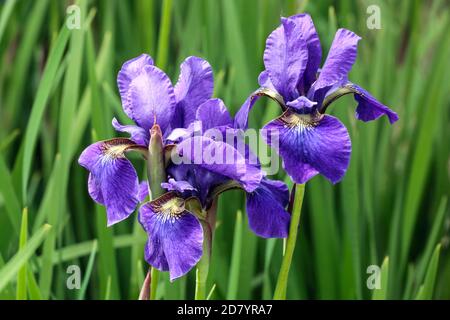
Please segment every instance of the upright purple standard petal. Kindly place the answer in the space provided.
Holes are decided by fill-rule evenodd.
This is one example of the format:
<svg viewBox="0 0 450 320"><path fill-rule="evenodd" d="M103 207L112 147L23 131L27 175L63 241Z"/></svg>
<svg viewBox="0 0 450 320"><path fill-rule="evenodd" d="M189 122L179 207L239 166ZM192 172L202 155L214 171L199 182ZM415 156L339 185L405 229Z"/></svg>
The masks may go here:
<svg viewBox="0 0 450 320"><path fill-rule="evenodd" d="M137 144L145 146L148 145L149 139L149 132L142 128L138 126L132 125L124 125L120 124L116 118L113 118L112 123L112 124L116 131L128 133L132 136L130 138Z"/></svg>
<svg viewBox="0 0 450 320"><path fill-rule="evenodd" d="M266 42L266 48L264 54L264 62L266 70L268 71L271 82L278 92L288 101L292 100L298 97L297 85L302 77L307 65L308 59L308 52L306 42L302 35L300 28L295 22L288 18L281 18L282 24L269 35Z"/></svg>
<svg viewBox="0 0 450 320"><path fill-rule="evenodd" d="M196 120L201 121L203 131L213 128L223 126L228 126L232 127L233 122L229 113L226 107L221 99L209 99L199 106L197 110L196 116Z"/></svg>
<svg viewBox="0 0 450 320"><path fill-rule="evenodd" d="M254 191L250 193L247 193L247 199L246 206L248 215L249 225L252 231L259 236L266 238L283 238L287 237L288 233L290 218L290 214L285 209L289 201L289 191L286 185L280 181L274 181L264 178L261 182L260 186Z"/></svg>
<svg viewBox="0 0 450 320"><path fill-rule="evenodd" d="M153 61L151 57L145 54L139 56L124 63L120 71L117 78L117 82L122 102L122 105L125 112L132 119L132 112L128 95L129 89L132 81L142 73L144 67L154 65Z"/></svg>
<svg viewBox="0 0 450 320"><path fill-rule="evenodd" d="M374 98L371 94L364 89L356 85L352 85L356 92L354 96L358 104L355 115L357 119L366 122L378 119L385 114L387 116L391 124L395 123L399 118L397 114L386 106L381 103Z"/></svg>
<svg viewBox="0 0 450 320"><path fill-rule="evenodd" d="M209 63L205 60L198 57L190 56L181 65L180 75L177 83L175 86L175 93L177 105L177 111L175 117L175 123L174 127L183 127L185 128L195 120L197 108L205 101L212 97L214 84L212 69Z"/></svg>
<svg viewBox="0 0 450 320"><path fill-rule="evenodd" d="M309 115L301 115L288 111L279 118L269 123L263 129L268 132L262 136L266 142L276 149L275 139L279 140L279 147L277 151L283 159L285 169L294 182L303 184L318 173L320 173L333 183L339 182L343 177L349 164L351 149L351 143L346 127L337 119L328 115L323 115L321 119L314 119Z"/></svg>
<svg viewBox="0 0 450 320"><path fill-rule="evenodd" d="M329 52L328 56L316 82L313 87L315 101L321 102L321 100L330 88L336 85L343 85L347 80L348 74L352 68L356 60L357 54L357 47L360 37L351 31L344 29L339 29L336 34Z"/></svg>
<svg viewBox="0 0 450 320"><path fill-rule="evenodd" d="M148 263L154 267L162 271L169 271L171 282L184 275L194 267L200 259L202 255L203 233L201 225L198 219L192 214L184 209L184 200L176 197L169 193L155 201L144 204L139 211L139 221L148 235L148 240L145 249L145 258Z"/></svg>
<svg viewBox="0 0 450 320"><path fill-rule="evenodd" d="M307 93L307 92L310 87L316 80L317 73L321 63L322 55L322 51L319 37L313 22L311 18L308 14L300 14L288 18L295 23L298 27L303 38L306 42L307 49L308 53L308 59L306 67L302 81L298 85L299 93L303 95Z"/></svg>
<svg viewBox="0 0 450 320"><path fill-rule="evenodd" d="M145 66L141 73L131 81L128 93L128 101L130 109L130 117L135 121L137 125L149 132L155 121L160 126L162 131L165 132L169 126L176 107L174 91L170 80L164 72L154 66Z"/></svg>
<svg viewBox="0 0 450 320"><path fill-rule="evenodd" d="M79 159L79 163L84 167L90 171L88 186L89 193L95 201L105 206L107 210L107 221L108 227L127 218L135 209L138 202L139 188L138 178L134 168L124 154L128 149L133 147L134 143L128 139L114 139L95 143L84 150Z"/></svg>

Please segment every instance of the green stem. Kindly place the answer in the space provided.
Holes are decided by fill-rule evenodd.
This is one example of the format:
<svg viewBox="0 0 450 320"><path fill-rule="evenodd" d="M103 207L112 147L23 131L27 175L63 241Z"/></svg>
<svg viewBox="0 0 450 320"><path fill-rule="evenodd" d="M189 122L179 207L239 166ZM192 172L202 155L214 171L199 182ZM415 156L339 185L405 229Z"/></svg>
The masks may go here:
<svg viewBox="0 0 450 320"><path fill-rule="evenodd" d="M289 273L296 242L299 224L300 223L301 211L304 196L305 184L297 184L295 187L295 193L290 225L288 238L287 239L286 247L281 266L278 278L274 295L274 300L285 300Z"/></svg>
<svg viewBox="0 0 450 320"><path fill-rule="evenodd" d="M215 227L216 219L217 201L216 200L208 211L206 216L206 220L201 220L203 231L204 236L203 247L203 256L197 264L196 275L195 300L206 300L206 286L209 269L211 254L212 245L213 233Z"/></svg>
<svg viewBox="0 0 450 320"><path fill-rule="evenodd" d="M151 273L150 292L150 300L155 300L156 298L156 292L158 284L160 271L157 269L152 267L151 269Z"/></svg>
<svg viewBox="0 0 450 320"><path fill-rule="evenodd" d="M152 128L150 134L151 136L148 151L147 173L148 177L151 199L154 200L165 193L160 184L166 180L164 153L164 148L162 134L160 127L156 124ZM152 267L151 269L150 296L150 300L154 300L156 297L156 292L160 273L157 269Z"/></svg>
<svg viewBox="0 0 450 320"><path fill-rule="evenodd" d="M195 300L205 300L206 296L206 285L207 277L209 272L210 256L210 241L206 238L211 232L206 230L210 230L208 223L202 223L204 231L203 255L197 265L196 272Z"/></svg>

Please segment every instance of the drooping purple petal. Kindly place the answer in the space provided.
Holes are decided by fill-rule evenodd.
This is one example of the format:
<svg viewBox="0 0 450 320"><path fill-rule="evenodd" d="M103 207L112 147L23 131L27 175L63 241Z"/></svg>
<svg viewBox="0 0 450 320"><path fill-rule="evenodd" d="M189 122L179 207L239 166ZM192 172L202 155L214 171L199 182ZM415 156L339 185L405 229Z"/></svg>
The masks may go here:
<svg viewBox="0 0 450 320"><path fill-rule="evenodd" d="M257 188L262 178L262 172L258 166L248 164L247 158L232 146L223 141L215 141L207 137L200 136L196 136L185 140L178 145L178 151L181 156L180 161L185 164L193 164L210 171L224 176L239 182L247 192L251 192Z"/></svg>
<svg viewBox="0 0 450 320"><path fill-rule="evenodd" d="M347 80L348 74L352 68L356 60L357 54L357 47L360 37L351 31L344 29L339 29L336 33L327 58L325 63L319 74L318 78L312 89L314 93L314 101L321 101L328 90L334 86L344 84Z"/></svg>
<svg viewBox="0 0 450 320"><path fill-rule="evenodd" d="M196 120L201 121L202 125L203 132L209 129L221 126L228 126L232 127L233 122L229 113L226 107L221 99L209 99L200 105L197 110L196 116Z"/></svg>
<svg viewBox="0 0 450 320"><path fill-rule="evenodd" d="M292 20L288 18L281 18L281 26L274 30L267 39L266 44L266 48L264 54L264 59L265 69L268 71L271 82L278 92L284 97L285 101L293 100L299 96L297 85L302 77L307 65L308 59L308 51L306 42L302 35L301 28Z"/></svg>
<svg viewBox="0 0 450 320"><path fill-rule="evenodd" d="M123 108L126 114L132 119L132 111L130 105L128 93L132 81L141 74L143 70L146 66L150 66L154 64L154 63L151 57L145 54L139 56L124 63L121 69L118 74L117 81L122 103Z"/></svg>
<svg viewBox="0 0 450 320"><path fill-rule="evenodd" d="M181 180L176 180L172 178L171 177L168 181L161 184L161 187L169 191L177 191L181 193L185 191L194 191L197 189L196 188L192 186L189 182Z"/></svg>
<svg viewBox="0 0 450 320"><path fill-rule="evenodd" d="M128 133L132 136L130 138L137 144L145 146L148 145L149 139L149 132L142 128L138 126L132 125L124 125L120 124L116 118L113 118L112 123L112 124L116 131Z"/></svg>
<svg viewBox="0 0 450 320"><path fill-rule="evenodd" d="M94 177L93 173L89 173L88 182L88 190L89 194L94 201L102 205L105 205L101 189L100 181Z"/></svg>
<svg viewBox="0 0 450 320"><path fill-rule="evenodd" d="M333 183L339 182L343 177L348 167L351 153L351 143L346 127L337 119L328 115L323 115L321 119L311 119L311 115L301 115L288 111L279 118L269 123L263 129L268 132L262 136L282 157L285 169L294 182L299 183L304 183L310 179L318 173L320 173ZM278 148L276 144L277 140L279 144Z"/></svg>
<svg viewBox="0 0 450 320"><path fill-rule="evenodd" d="M138 202L139 186L138 178L135 170L132 164L124 155L126 151L135 145L131 140L119 138L95 143L84 150L79 159L79 163L84 167L90 171L88 186L89 193L95 201L105 206L107 210L107 221L108 227L127 218L135 209Z"/></svg>
<svg viewBox="0 0 450 320"><path fill-rule="evenodd" d="M248 126L248 120L251 109L259 98L262 96L265 96L273 100L278 103L282 110L286 110L285 100L278 92L273 90L269 88L262 87L254 92L249 96L235 116L235 120L234 127L238 129L246 130Z"/></svg>
<svg viewBox="0 0 450 320"><path fill-rule="evenodd" d="M212 69L209 63L205 60L198 57L190 56L180 65L180 75L177 83L175 86L175 93L177 105L177 110L174 121L173 127L181 127L185 128L195 120L197 108L205 101L212 97L214 84Z"/></svg>
<svg viewBox="0 0 450 320"><path fill-rule="evenodd" d="M147 181L143 181L139 184L139 188L138 197L139 202L143 202L149 195L149 186Z"/></svg>
<svg viewBox="0 0 450 320"><path fill-rule="evenodd" d="M301 114L310 114L313 108L317 103L311 101L307 98L304 96L300 96L300 97L293 101L287 102L287 106L293 109L297 112Z"/></svg>
<svg viewBox="0 0 450 320"><path fill-rule="evenodd" d="M252 231L259 236L266 238L285 238L288 234L290 219L290 215L285 209L289 201L289 191L286 185L280 181L274 181L264 178L261 182L260 186L252 193L247 193L247 199L246 206L248 215L249 225Z"/></svg>
<svg viewBox="0 0 450 320"><path fill-rule="evenodd" d="M184 200L169 196L163 197L155 201L144 204L139 211L139 221L149 236L145 249L145 258L148 263L154 267L162 271L169 271L171 282L184 275L192 269L200 259L202 255L203 234L202 227L198 219L192 214L184 209Z"/></svg>
<svg viewBox="0 0 450 320"><path fill-rule="evenodd" d="M139 126L149 132L155 121L160 126L163 133L165 133L170 124L176 105L174 91L170 80L164 72L154 66L145 66L140 74L131 81L127 95L130 117Z"/></svg>
<svg viewBox="0 0 450 320"><path fill-rule="evenodd" d="M252 108L256 102L261 96L252 94L252 95L248 97L235 116L235 128L246 130L248 127L249 114Z"/></svg>
<svg viewBox="0 0 450 320"><path fill-rule="evenodd" d="M366 122L378 119L385 114L387 116L391 124L395 123L399 118L397 114L386 106L381 103L374 98L371 94L364 89L358 86L353 84L352 86L356 92L354 95L354 97L358 104L355 114L356 118L362 121Z"/></svg>

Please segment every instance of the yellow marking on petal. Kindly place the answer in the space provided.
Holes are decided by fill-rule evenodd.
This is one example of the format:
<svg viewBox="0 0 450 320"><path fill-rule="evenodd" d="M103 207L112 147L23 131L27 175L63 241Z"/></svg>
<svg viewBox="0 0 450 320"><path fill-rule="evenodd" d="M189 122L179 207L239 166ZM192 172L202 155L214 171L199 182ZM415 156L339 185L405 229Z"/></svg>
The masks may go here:
<svg viewBox="0 0 450 320"><path fill-rule="evenodd" d="M152 202L153 210L157 213L159 218L164 222L169 221L173 223L185 212L185 200L176 196L173 192L169 192L160 197L156 199Z"/></svg>
<svg viewBox="0 0 450 320"><path fill-rule="evenodd" d="M298 127L302 129L311 129L318 125L323 117L323 115L319 115L305 114L300 114L287 110L280 118L280 120L283 121L286 126L287 127L291 128Z"/></svg>

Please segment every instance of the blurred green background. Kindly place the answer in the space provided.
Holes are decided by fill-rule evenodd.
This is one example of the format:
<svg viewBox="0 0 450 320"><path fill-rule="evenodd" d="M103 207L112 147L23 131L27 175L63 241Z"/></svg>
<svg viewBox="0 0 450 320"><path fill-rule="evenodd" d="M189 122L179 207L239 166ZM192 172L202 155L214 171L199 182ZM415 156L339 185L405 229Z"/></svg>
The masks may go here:
<svg viewBox="0 0 450 320"><path fill-rule="evenodd" d="M312 15L326 54L337 28L345 27L363 36L357 61L350 80L363 86L400 115L400 121L391 127L386 119L366 124L354 120L355 101L344 97L328 109L347 125L351 134L353 150L350 168L342 183L334 186L319 176L307 184L298 242L290 275L288 299L415 299L450 299L449 209L447 199L449 193L450 19L448 0L345 0L337 1L221 0L119 0L79 1L81 30L69 30L64 25L74 12L66 9L74 2L59 0L5 0L0 4L0 299L136 299L148 266L143 259L143 247L146 237L137 222L136 215L110 229L106 228L104 208L94 204L87 194L87 172L76 163L80 152L93 141L117 136L110 125L113 115L130 124L122 110L116 84L116 75L123 62L144 52L154 57L158 66L163 69L176 81L180 62L190 55L205 57L214 67L216 96L223 99L233 115L257 85L266 37L278 25L280 17L306 11ZM244 210L244 194L234 191L221 196L208 285L212 299L271 298L282 254L282 241L259 239L248 230ZM165 274L158 292L160 299L193 298L194 276L192 271L189 276L170 284ZM251 124L257 128L279 114L277 106L262 99L253 110ZM368 266L382 266L381 290L367 288ZM381 30L369 30L367 7L374 4L381 8ZM82 274L81 289L69 291L67 284L71 265L79 265ZM136 167L144 174L143 163L136 161Z"/></svg>

